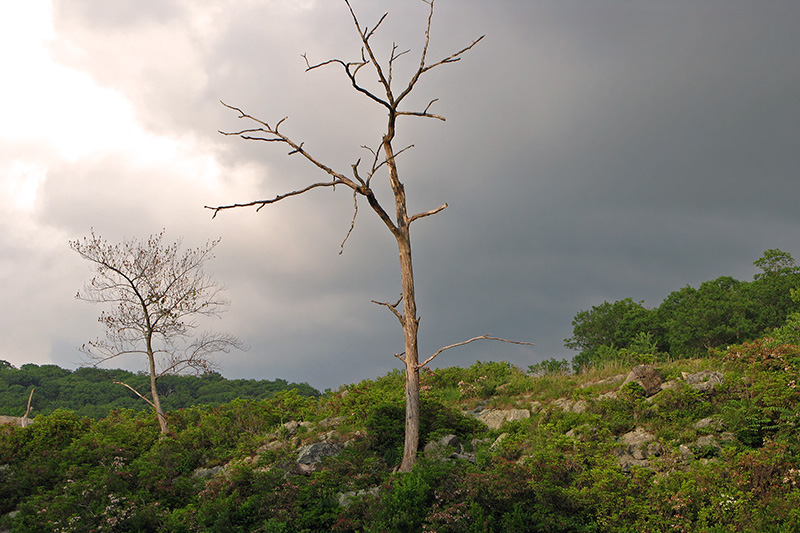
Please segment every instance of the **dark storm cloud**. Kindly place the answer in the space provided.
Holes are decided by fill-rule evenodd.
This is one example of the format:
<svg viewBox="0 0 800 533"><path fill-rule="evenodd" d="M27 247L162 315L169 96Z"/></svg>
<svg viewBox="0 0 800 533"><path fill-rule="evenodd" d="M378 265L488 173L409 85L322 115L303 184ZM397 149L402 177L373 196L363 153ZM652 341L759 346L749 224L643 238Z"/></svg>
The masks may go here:
<svg viewBox="0 0 800 533"><path fill-rule="evenodd" d="M525 367L547 357L572 357L561 341L571 333L570 320L579 310L628 296L654 307L672 290L726 274L749 280L754 259L775 246L800 256L796 199L800 193L799 32L800 5L785 2L467 1L438 0L431 38L431 58L444 57L485 33L487 37L459 62L433 71L422 80L410 105L424 107L432 98L448 122L409 119L401 124L400 141L416 146L400 158L412 211L425 211L448 201L449 209L413 227L423 353L483 333L536 342L535 348L477 343L444 353L436 363L448 366L500 358ZM352 198L345 190L321 191L261 210L222 213L212 222L201 205L267 198L321 177L281 147L220 136L215 130L235 130L247 125L219 104L220 98L272 123L288 115L284 130L343 173L380 140L383 110L355 93L337 67L306 72L302 52L313 62L359 56L359 44L344 4L339 2L137 3L131 14L108 8L106 1L56 2L58 58L129 98L142 125L158 134L191 142L220 166L213 181L194 180L179 166L161 169L113 154L56 165L42 193L52 217L44 222L77 231L104 225L113 233L144 234L165 228L191 246L220 235L224 239L210 268L229 288L232 307L219 326L243 337L252 350L221 360L226 377L290 378L326 388L381 374L396 366L392 353L402 350L402 336L395 317L369 300L397 300L399 283L393 240L366 205L360 206L356 227L341 256L338 252L352 217ZM412 70L423 38L424 3L354 2L363 23L373 25L385 9L391 13L379 35L385 53L393 41L412 50L397 72ZM58 200L79 201L82 194L97 201L77 212Z"/></svg>

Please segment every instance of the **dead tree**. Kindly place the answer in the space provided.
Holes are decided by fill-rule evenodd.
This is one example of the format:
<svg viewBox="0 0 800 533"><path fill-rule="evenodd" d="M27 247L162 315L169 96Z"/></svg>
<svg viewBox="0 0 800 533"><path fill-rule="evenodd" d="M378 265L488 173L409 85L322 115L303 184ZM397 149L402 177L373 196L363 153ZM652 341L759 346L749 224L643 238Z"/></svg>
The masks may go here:
<svg viewBox="0 0 800 533"><path fill-rule="evenodd" d="M420 396L419 369L429 363L443 350L480 339L498 339L484 335L439 350L423 362L419 363L418 340L419 317L417 313L411 243L411 223L439 213L447 207L446 203L429 210L412 214L408 211L404 184L400 178L397 157L412 146L396 149L395 140L398 121L401 117L419 117L445 121L444 117L430 111L437 99L432 100L422 109L408 109L403 104L423 75L438 67L457 62L484 37L477 38L467 46L443 58L431 61L428 56L434 0L422 0L429 8L418 66L405 83L398 86L393 76L393 69L398 59L410 52L393 45L388 58L381 63L371 41L388 14L384 14L373 27L362 26L348 0L344 0L362 44L360 57L353 61L334 59L312 64L304 54L307 72L327 66L339 66L354 89L385 110L387 117L385 131L376 148L364 147L369 153L368 161L363 167L361 159L355 162L347 173L337 171L322 162L299 142L291 138L281 130L286 118L273 123L268 123L223 102L224 106L238 113L238 117L251 123L252 127L234 132L220 132L245 139L286 145L290 148L289 155L299 155L327 176L327 180L311 183L273 198L206 208L213 210L215 217L220 211L243 207L263 207L319 188L343 186L352 191L354 202L353 220L343 242L343 247L352 230L358 210L358 198L364 199L395 239L398 248L401 278L401 298L394 302L374 302L387 308L403 327L405 350L395 355L405 364L406 418L404 456L399 470L408 472L415 463L419 440ZM393 194L394 214L378 199L373 188L373 179L380 171L387 176ZM378 89L372 91L364 81L372 82L377 75Z"/></svg>
<svg viewBox="0 0 800 533"><path fill-rule="evenodd" d="M164 233L152 235L145 241L133 239L112 245L92 232L90 237L68 242L69 246L82 257L91 262L95 275L75 297L93 303L111 304L110 311L102 311L98 320L105 327L106 339L87 342L80 349L95 366L128 353L146 356L150 380L150 400L122 382L155 410L163 434L168 433L169 427L157 390L157 379L163 375L187 372L206 373L214 369L213 354L243 348L239 340L227 334L205 332L195 336L196 318L202 316L217 316L227 309L228 301L222 297L220 284L202 270L204 263L213 257L212 252L219 240L208 242L205 246L180 252L180 242L162 244Z"/></svg>

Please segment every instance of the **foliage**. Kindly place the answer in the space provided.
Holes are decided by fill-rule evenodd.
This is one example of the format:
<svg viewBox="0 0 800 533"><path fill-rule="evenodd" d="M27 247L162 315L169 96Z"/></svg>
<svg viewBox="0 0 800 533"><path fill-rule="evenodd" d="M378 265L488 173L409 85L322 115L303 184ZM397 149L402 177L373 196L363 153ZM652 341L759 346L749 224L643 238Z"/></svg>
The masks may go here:
<svg viewBox="0 0 800 533"><path fill-rule="evenodd" d="M580 354L573 359L573 364L576 370L580 370L584 366L590 364L598 355L598 351L603 347L627 348L638 332L650 330L653 326L653 312L645 308L642 302L636 302L629 298L612 303L606 302L587 311L580 311L572 321L573 329L573 336L564 341L566 347L580 350Z"/></svg>
<svg viewBox="0 0 800 533"><path fill-rule="evenodd" d="M614 302L607 302L578 313L573 320L573 335L564 341L566 347L581 351L573 358L573 369L580 371L605 360L620 360L626 363L642 362L650 363L667 358L702 357L711 349L753 340L775 328L782 328L784 334L789 334L792 326L783 326L787 318L800 311L800 303L792 298L792 290L800 287L800 267L796 266L791 255L776 249L769 249L753 264L763 272L755 275L752 282L739 281L727 275L704 282L697 288L686 286L669 294L657 308L649 309L629 298Z"/></svg>

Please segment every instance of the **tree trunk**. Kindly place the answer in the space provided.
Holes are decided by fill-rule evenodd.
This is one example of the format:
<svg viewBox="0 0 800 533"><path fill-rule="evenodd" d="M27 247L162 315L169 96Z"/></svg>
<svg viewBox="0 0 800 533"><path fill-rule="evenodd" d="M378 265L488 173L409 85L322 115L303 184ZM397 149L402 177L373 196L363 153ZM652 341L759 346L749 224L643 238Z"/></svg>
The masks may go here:
<svg viewBox="0 0 800 533"><path fill-rule="evenodd" d="M165 435L169 433L169 428L165 414L161 406L159 396L157 390L157 378L155 358L149 339L147 341L147 354L149 359L150 375L150 382L152 401L157 417L160 426L161 434Z"/></svg>
<svg viewBox="0 0 800 533"><path fill-rule="evenodd" d="M403 322L405 342L405 352L404 356L406 375L405 391L406 399L405 436L403 459L399 470L403 472L409 472L415 465L419 442L420 414L420 386L418 362L418 329L419 321L416 308L413 272L410 241L408 237L408 227L404 231L406 239L398 239L404 307L403 314Z"/></svg>

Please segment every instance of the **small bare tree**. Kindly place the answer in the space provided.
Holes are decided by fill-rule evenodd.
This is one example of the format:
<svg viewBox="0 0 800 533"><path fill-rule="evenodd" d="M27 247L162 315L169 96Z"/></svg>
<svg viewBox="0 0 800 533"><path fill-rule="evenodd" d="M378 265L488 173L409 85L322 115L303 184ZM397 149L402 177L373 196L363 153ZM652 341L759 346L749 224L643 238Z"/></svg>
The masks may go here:
<svg viewBox="0 0 800 533"><path fill-rule="evenodd" d="M384 14L372 28L362 26L348 0L344 0L362 44L360 57L352 62L334 58L314 65L303 55L308 71L331 65L339 66L354 89L382 108L387 115L385 131L376 148L364 147L370 155L364 168L360 158L346 174L335 170L326 165L304 147L304 143L293 140L280 129L286 118L270 124L222 102L224 106L238 113L239 118L249 121L254 126L237 132L220 132L246 139L288 145L290 155L299 155L329 177L326 181L315 182L269 199L206 208L213 210L215 216L222 210L243 207L263 207L290 197L301 195L317 188L343 186L352 191L354 204L353 220L343 242L343 247L353 229L358 209L358 199L363 198L396 240L399 256L401 279L401 298L394 302L373 302L387 308L399 321L404 331L405 351L394 355L405 364L406 419L404 455L399 471L409 471L415 464L419 441L420 397L419 369L431 362L442 351L481 339L509 341L484 335L442 348L420 363L418 348L418 329L420 320L417 313L411 246L410 224L440 212L447 207L446 203L426 211L410 214L407 207L404 183L400 179L397 157L412 146L397 150L395 146L396 128L401 117L421 117L445 121L444 117L430 111L437 99L431 100L424 109L406 109L403 104L423 75L435 68L458 61L484 37L479 38L457 52L438 60L430 61L428 55L434 0L422 0L429 8L418 66L405 83L398 87L393 76L395 63L411 50L402 50L394 43L388 58L382 63L377 56L371 39L389 14ZM372 187L372 181L379 171L385 171L393 194L394 216L378 199ZM371 83L377 76L378 90L372 90L361 79Z"/></svg>
<svg viewBox="0 0 800 533"><path fill-rule="evenodd" d="M207 332L192 336L197 327L196 318L202 316L217 316L226 310L229 302L221 297L221 286L202 269L205 262L213 257L212 252L220 240L210 241L201 247L180 252L180 242L163 245L164 232L150 236L146 241L130 239L118 244L111 244L92 232L90 236L69 243L70 248L92 263L94 276L75 297L89 302L110 304L110 310L101 312L98 321L105 327L105 339L88 342L80 350L96 365L126 354L143 354L147 360L150 379L150 400L127 384L120 382L152 406L156 413L162 433L168 433L169 427L157 392L157 380L161 375L187 372L204 373L213 370L212 354L243 348L239 340L231 335Z"/></svg>

